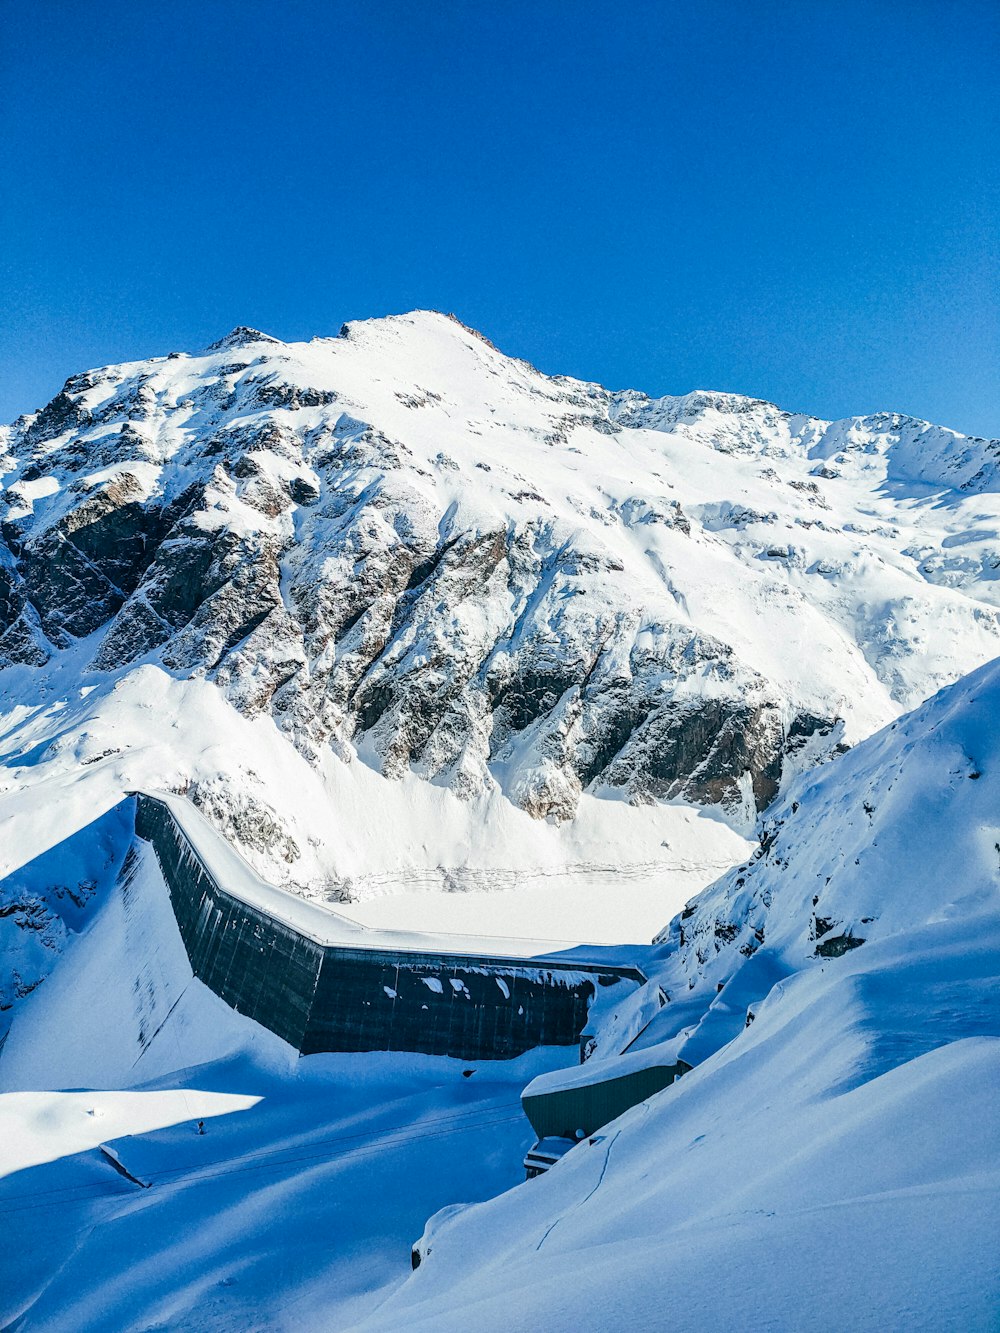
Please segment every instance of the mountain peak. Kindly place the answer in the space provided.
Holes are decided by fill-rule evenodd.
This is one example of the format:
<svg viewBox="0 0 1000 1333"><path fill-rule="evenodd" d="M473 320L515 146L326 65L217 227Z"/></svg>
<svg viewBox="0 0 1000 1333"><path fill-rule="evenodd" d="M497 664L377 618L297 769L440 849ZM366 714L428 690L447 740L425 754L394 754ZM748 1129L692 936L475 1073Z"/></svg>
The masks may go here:
<svg viewBox="0 0 1000 1333"><path fill-rule="evenodd" d="M280 340L253 328L248 326L238 326L223 337L209 345L207 351L219 351L246 346L262 342L280 346Z"/></svg>
<svg viewBox="0 0 1000 1333"><path fill-rule="evenodd" d="M365 336L393 335L404 339L415 334L423 338L436 340L440 343L459 341L466 344L471 339L508 360L521 365L528 365L524 360L505 353L485 335L465 322L455 313L420 308L404 312L363 320L350 321L342 325L338 337L356 340Z"/></svg>

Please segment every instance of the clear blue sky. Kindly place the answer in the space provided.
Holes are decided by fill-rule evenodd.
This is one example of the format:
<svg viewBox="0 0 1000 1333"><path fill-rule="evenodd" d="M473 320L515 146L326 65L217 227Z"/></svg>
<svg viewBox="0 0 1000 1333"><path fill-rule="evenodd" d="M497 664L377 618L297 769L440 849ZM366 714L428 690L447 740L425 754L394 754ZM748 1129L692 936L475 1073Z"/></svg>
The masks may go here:
<svg viewBox="0 0 1000 1333"><path fill-rule="evenodd" d="M451 311L543 369L664 394L704 387L735 390L829 417L893 407L974 433L1000 435L1000 3L995 0L758 0L589 3L585 0L407 0L351 4L272 0L0 0L0 420L43 404L70 373L93 365L202 346L242 322L292 340L336 331L342 321L426 306Z"/></svg>

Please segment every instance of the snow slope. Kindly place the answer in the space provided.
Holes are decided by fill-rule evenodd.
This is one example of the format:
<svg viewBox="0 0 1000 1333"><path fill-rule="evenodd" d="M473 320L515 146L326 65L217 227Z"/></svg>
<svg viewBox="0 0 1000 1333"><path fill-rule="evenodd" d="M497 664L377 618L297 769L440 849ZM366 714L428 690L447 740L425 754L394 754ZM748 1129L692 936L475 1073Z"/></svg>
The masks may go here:
<svg viewBox="0 0 1000 1333"><path fill-rule="evenodd" d="M281 1040L234 1012L192 977L154 856L144 849L126 895L108 895L82 932L72 937L52 977L23 1000L0 1059L0 1208L8 1240L0 1250L0 1325L27 1330L228 1329L348 1327L373 1309L410 1270L410 1243L429 1213L458 1200L482 1199L517 1182L531 1133L517 1102L520 1088L533 1074L565 1058L564 1051L539 1051L514 1061L469 1066L453 1060L394 1055L297 1057ZM145 1190L119 1176L98 1150L109 1145L132 1174L150 1184Z"/></svg>
<svg viewBox="0 0 1000 1333"><path fill-rule="evenodd" d="M427 1263L363 1328L418 1330L471 1325L486 1329L658 1328L993 1329L1000 1295L995 1256L1000 1213L1000 1157L997 1104L1000 1087L1000 1029L993 1009L988 1036L926 1035L941 1014L922 992L927 985L967 996L974 1004L996 986L996 930L987 938L954 928L926 934L920 964L912 965L913 935L904 946L873 945L863 968L851 958L804 975L767 1005L746 1035L668 1090L608 1127L598 1142L576 1148L547 1176L460 1215L442 1228ZM914 1028L924 1031L925 1041L907 1042Z"/></svg>
<svg viewBox="0 0 1000 1333"><path fill-rule="evenodd" d="M994 1241L1000 1226L1000 800L1000 663L980 669L829 765L801 777L771 810L756 858L720 879L637 958L672 997L620 1063L687 1056L695 1070L575 1149L544 1178L517 1184L531 1133L517 1100L529 1078L573 1079L561 1050L491 1067L412 1057L312 1057L296 1062L282 1042L231 1012L191 977L154 859L145 854L127 899L106 891L47 981L24 998L1 1056L0 1208L19 1239L0 1254L0 1320L27 1329L435 1329L476 1325L484 1330L680 1328L993 1329L1000 1296ZM409 1247L438 1208L428 1257L410 1276ZM96 1152L107 1141L149 1190L122 1180Z"/></svg>
<svg viewBox="0 0 1000 1333"><path fill-rule="evenodd" d="M995 1328L1000 1291L996 1254L1000 1201L1000 666L991 663L825 768L804 777L787 792L765 827L760 856L707 889L667 931L658 978L673 997L619 1065L684 1056L697 1068L572 1151L546 1177L441 1223L428 1262L362 1327L426 1329L468 1324L499 1329L602 1327L765 1328Z"/></svg>

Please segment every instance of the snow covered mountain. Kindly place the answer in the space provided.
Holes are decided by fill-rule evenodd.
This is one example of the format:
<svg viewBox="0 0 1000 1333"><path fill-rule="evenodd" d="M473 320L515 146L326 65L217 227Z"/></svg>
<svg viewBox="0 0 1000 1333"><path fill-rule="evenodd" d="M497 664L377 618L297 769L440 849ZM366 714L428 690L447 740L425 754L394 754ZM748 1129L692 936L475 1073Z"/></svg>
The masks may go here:
<svg viewBox="0 0 1000 1333"><path fill-rule="evenodd" d="M538 373L446 315L420 313L348 325L338 337L292 345L240 328L206 350L78 374L46 408L0 432L0 754L0 878L112 806L130 786L185 791L266 876L320 900L354 901L374 924L421 925L433 894L446 925L511 934L511 903L537 934L562 935L571 916L585 939L647 938L693 892L743 856L758 813L797 772L843 749L1000 650L1000 446L891 414L826 423L733 395L700 393L659 400ZM8 908L35 927L18 990L31 985L100 874L93 866L59 896L25 883ZM506 920L495 922L481 889L509 889Z"/></svg>
<svg viewBox="0 0 1000 1333"><path fill-rule="evenodd" d="M841 1326L988 1329L995 1317L1000 1019L999 666L1000 497L999 446L894 416L825 423L724 394L657 400L541 375L443 315L420 314L350 326L341 337L292 347L241 329L204 353L92 372L4 433L0 568L0 868L2 1201L21 1238L0 1267L1 1319L28 1327L564 1328ZM466 932L505 932L645 939L689 898L655 943L623 949L670 998L633 1041L629 1015L598 1016L591 1060L567 1069L564 1049L479 1065L408 1055L296 1057L293 1049L224 1004L194 977L155 860L139 853L125 885L118 873L131 836L119 801L131 786L183 791L269 878L381 924L423 925L435 892ZM531 1136L518 1093L682 1060L692 1071L573 1149L545 1177L516 1187ZM154 1183L146 1191L110 1171L101 1143ZM408 1278L409 1245L439 1208L427 1232L426 1261Z"/></svg>

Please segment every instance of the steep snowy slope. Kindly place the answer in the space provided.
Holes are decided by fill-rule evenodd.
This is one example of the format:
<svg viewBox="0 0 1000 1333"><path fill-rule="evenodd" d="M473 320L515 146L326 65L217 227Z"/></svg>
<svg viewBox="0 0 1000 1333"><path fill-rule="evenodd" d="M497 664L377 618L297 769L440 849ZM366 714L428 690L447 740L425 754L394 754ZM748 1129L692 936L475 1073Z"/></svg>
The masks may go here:
<svg viewBox="0 0 1000 1333"><path fill-rule="evenodd" d="M1000 903L1000 662L991 663L962 679L839 760L835 766L802 777L762 820L759 849L749 864L725 875L673 921L664 936L675 986L683 976L687 988L712 990L758 964L757 954L769 956L770 966L792 971L818 958L840 956L868 942L940 920L968 920L984 912L992 918Z"/></svg>
<svg viewBox="0 0 1000 1333"><path fill-rule="evenodd" d="M974 673L834 763L798 781L775 809L757 858L701 895L669 929L659 975L673 998L621 1064L686 1056L695 1070L570 1152L549 1174L491 1202L440 1221L425 1265L364 1327L601 1328L994 1328L1000 1295L995 1246L1000 1214L1000 663Z"/></svg>

